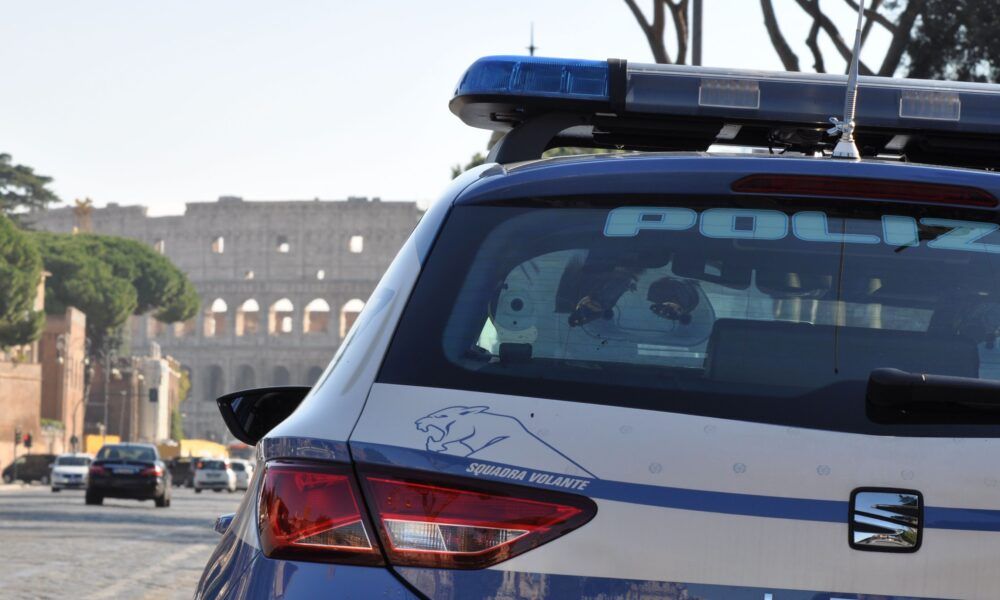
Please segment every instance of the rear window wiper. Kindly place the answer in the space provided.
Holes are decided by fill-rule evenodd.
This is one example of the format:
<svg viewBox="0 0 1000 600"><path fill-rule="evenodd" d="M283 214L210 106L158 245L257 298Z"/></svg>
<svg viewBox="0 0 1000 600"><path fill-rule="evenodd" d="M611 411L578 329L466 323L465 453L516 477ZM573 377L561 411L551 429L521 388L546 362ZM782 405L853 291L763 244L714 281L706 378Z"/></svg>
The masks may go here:
<svg viewBox="0 0 1000 600"><path fill-rule="evenodd" d="M963 377L908 372L891 368L881 368L871 371L868 381L866 397L866 412L871 420L882 423L941 423L1000 424L1000 381Z"/></svg>

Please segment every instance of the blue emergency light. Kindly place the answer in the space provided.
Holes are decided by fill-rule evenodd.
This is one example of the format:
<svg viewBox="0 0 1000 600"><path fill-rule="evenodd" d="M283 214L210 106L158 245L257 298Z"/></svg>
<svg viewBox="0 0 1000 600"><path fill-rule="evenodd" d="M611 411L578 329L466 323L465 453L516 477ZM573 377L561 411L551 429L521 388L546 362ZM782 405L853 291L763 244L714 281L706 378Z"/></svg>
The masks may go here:
<svg viewBox="0 0 1000 600"><path fill-rule="evenodd" d="M479 59L466 71L455 92L455 96L490 95L519 95L527 97L550 97L570 99L589 99L608 100L608 63L604 61L580 60L510 56L494 56Z"/></svg>

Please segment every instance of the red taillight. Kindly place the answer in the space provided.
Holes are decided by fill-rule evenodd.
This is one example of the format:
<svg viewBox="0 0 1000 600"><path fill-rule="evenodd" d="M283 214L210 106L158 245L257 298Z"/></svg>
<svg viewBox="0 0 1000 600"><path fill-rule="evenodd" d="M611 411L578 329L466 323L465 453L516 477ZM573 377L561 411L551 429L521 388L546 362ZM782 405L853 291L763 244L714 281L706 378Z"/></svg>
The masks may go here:
<svg viewBox="0 0 1000 600"><path fill-rule="evenodd" d="M259 505L259 532L263 551L268 557L287 558L368 565L382 564L382 556L373 542L360 509L359 496L349 467L278 463L266 466Z"/></svg>
<svg viewBox="0 0 1000 600"><path fill-rule="evenodd" d="M530 488L509 487L471 490L465 486L428 484L392 477L364 476L366 496L379 523L380 534L389 563L401 565L452 568L485 568L527 551L585 524L597 511L591 500L582 497L536 491Z"/></svg>
<svg viewBox="0 0 1000 600"><path fill-rule="evenodd" d="M159 466L154 466L143 469L140 473L141 476L159 477L163 475L163 469Z"/></svg>
<svg viewBox="0 0 1000 600"><path fill-rule="evenodd" d="M787 175L755 174L740 179L732 184L732 191L740 193L769 194L889 200L984 207L996 207L998 202L993 195L979 188L953 185L861 178L803 175Z"/></svg>
<svg viewBox="0 0 1000 600"><path fill-rule="evenodd" d="M350 466L279 462L266 465L259 504L258 528L263 551L267 557L354 564L384 564L378 541L389 563L397 565L472 569L488 567L527 551L582 526L596 514L596 506L589 498L523 487L465 481L453 478L441 482L438 475L420 473L418 480L395 473L362 473L365 499L370 513L363 511L362 497ZM368 513L376 520L378 539L367 517Z"/></svg>
<svg viewBox="0 0 1000 600"><path fill-rule="evenodd" d="M88 470L88 474L91 476L97 475L101 476L109 474L108 473L107 469L100 465L91 465Z"/></svg>

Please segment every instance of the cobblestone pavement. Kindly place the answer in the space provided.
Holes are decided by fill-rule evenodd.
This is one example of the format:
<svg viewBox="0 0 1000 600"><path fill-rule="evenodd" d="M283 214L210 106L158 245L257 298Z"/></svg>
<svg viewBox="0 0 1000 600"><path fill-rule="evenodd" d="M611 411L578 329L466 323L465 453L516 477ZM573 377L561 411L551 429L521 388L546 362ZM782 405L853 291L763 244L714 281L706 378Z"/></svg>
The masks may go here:
<svg viewBox="0 0 1000 600"><path fill-rule="evenodd" d="M173 488L172 506L157 510L152 502L106 499L103 506L85 506L82 491L51 492L48 487L36 486L0 486L0 597L11 599L71 598L85 600L112 599L146 599L150 600L191 598L205 564L220 536L211 529L217 515L236 511L243 493L195 493L188 489Z"/></svg>

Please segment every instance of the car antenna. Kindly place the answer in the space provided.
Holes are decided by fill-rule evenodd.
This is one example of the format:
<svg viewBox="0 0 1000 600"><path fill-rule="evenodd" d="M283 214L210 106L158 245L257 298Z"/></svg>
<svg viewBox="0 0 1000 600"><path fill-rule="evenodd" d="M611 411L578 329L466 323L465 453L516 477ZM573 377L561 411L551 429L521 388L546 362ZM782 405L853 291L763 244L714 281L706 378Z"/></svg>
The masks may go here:
<svg viewBox="0 0 1000 600"><path fill-rule="evenodd" d="M828 135L840 135L837 143L832 154L833 158L859 160L861 156L854 138L856 103L857 105L858 78L865 0L859 0L857 27L848 77L843 116L843 121L832 115L829 120L834 126L828 130Z"/></svg>

